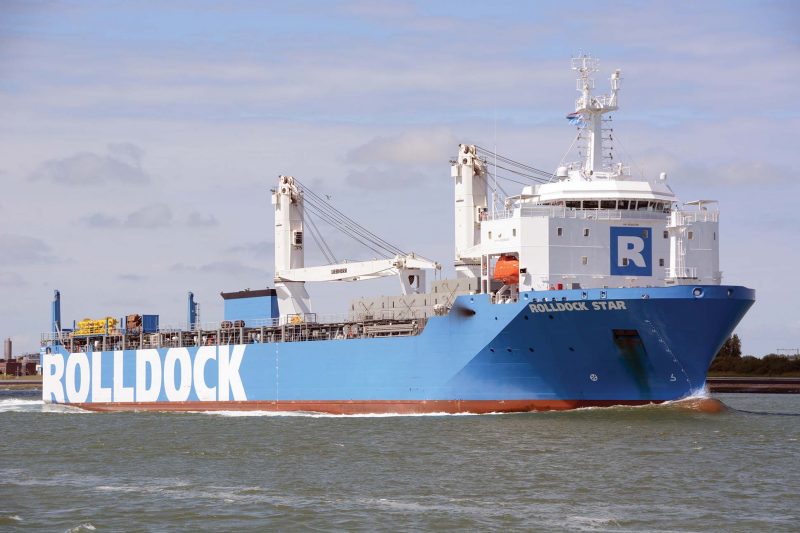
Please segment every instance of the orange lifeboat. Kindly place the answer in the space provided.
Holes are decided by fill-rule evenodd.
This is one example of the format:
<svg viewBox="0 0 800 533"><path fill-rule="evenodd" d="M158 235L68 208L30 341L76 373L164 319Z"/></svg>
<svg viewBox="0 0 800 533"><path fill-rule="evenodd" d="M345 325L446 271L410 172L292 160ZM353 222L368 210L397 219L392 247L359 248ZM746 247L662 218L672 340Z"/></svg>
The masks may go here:
<svg viewBox="0 0 800 533"><path fill-rule="evenodd" d="M493 274L493 279L507 285L519 283L519 261L517 257L506 255L501 255L495 266Z"/></svg>

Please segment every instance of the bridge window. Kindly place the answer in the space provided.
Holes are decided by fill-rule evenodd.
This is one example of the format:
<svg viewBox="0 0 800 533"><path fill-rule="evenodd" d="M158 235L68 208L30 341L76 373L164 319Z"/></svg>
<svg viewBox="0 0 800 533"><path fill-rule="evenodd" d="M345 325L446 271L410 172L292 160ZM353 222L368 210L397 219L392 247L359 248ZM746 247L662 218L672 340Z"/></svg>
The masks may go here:
<svg viewBox="0 0 800 533"><path fill-rule="evenodd" d="M629 201L627 200L619 200L618 203L618 208L621 210L625 210L629 209Z"/></svg>
<svg viewBox="0 0 800 533"><path fill-rule="evenodd" d="M598 207L598 201L594 200L587 200L583 201L583 208L586 209L597 209Z"/></svg>
<svg viewBox="0 0 800 533"><path fill-rule="evenodd" d="M616 209L616 201L614 200L603 200L600 205L602 209Z"/></svg>
<svg viewBox="0 0 800 533"><path fill-rule="evenodd" d="M581 202L579 201L566 201L565 204L567 208L577 209L581 208Z"/></svg>

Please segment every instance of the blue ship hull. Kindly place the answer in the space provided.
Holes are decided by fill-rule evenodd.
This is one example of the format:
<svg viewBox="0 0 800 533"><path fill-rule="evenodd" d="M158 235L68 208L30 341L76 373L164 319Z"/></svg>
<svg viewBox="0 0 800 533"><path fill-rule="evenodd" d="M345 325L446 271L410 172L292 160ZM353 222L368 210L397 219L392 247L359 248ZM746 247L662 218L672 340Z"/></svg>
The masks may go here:
<svg viewBox="0 0 800 533"><path fill-rule="evenodd" d="M98 410L292 410L347 413L500 412L571 408L592 405L637 404L681 399L702 388L713 357L755 300L753 290L742 287L722 286L679 286L671 287L540 291L521 293L518 302L492 305L487 295L459 296L448 316L430 318L419 336L349 339L117 351L69 354L61 347L43 357L44 400Z"/></svg>

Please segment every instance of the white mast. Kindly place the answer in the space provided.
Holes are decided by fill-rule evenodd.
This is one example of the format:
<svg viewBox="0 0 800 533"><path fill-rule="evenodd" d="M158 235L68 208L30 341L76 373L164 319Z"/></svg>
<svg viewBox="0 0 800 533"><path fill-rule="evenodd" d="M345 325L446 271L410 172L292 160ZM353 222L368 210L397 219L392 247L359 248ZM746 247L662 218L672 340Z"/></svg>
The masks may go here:
<svg viewBox="0 0 800 533"><path fill-rule="evenodd" d="M583 56L572 59L572 69L578 72L577 89L581 94L577 99L575 105L575 114L580 115L586 124L583 129L588 136L587 143L587 150L583 164L583 171L584 177L590 177L603 170L603 153L602 118L603 114L617 110L617 96L620 78L620 69L615 70L610 79L612 91L610 95L593 96L594 80L590 75L598 70L598 60L589 56Z"/></svg>
<svg viewBox="0 0 800 533"><path fill-rule="evenodd" d="M275 207L275 284L281 317L288 315L303 315L310 312L310 305L309 296L302 281L296 282L280 280L278 276L281 271L304 267L303 232L303 196L293 177L281 175L279 179L278 188L273 191L272 202Z"/></svg>
<svg viewBox="0 0 800 533"><path fill-rule="evenodd" d="M451 175L455 180L454 194L455 208L455 266L458 278L465 277L473 278L480 277L480 252L475 248L480 242L480 220L488 215L486 174L482 162L477 156L476 147L471 145L460 144L457 159L451 162Z"/></svg>

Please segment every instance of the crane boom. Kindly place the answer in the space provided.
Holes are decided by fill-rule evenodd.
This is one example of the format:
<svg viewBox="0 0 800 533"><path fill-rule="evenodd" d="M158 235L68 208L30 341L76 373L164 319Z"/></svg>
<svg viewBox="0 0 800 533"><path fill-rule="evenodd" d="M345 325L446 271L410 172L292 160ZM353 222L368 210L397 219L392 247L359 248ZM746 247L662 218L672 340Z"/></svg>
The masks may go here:
<svg viewBox="0 0 800 533"><path fill-rule="evenodd" d="M275 275L276 281L291 282L357 281L397 275L419 275L423 270L430 269L438 270L442 268L439 263L418 257L413 253L403 256L398 255L393 258L341 263L328 265L280 270Z"/></svg>

